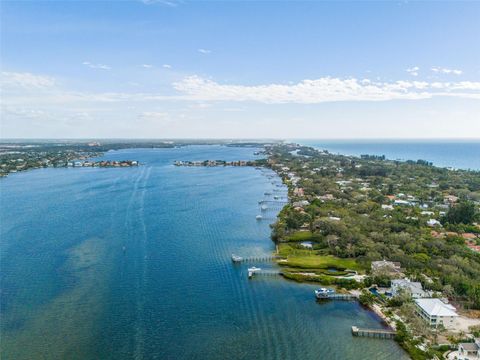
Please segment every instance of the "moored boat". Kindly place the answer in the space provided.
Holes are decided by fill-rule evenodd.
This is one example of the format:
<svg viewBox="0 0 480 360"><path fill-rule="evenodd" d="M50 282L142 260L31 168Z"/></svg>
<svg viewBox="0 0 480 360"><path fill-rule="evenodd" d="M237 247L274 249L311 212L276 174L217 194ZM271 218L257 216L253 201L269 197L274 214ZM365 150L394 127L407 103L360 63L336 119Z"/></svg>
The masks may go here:
<svg viewBox="0 0 480 360"><path fill-rule="evenodd" d="M250 268L248 268L248 278L252 278L254 274L261 271L261 268L258 268L254 266Z"/></svg>
<svg viewBox="0 0 480 360"><path fill-rule="evenodd" d="M314 292L317 299L326 299L335 294L335 290L334 289L326 288L321 288L314 291Z"/></svg>
<svg viewBox="0 0 480 360"><path fill-rule="evenodd" d="M243 257L235 255L236 254L232 254L231 257L232 261L235 262L239 262L243 261Z"/></svg>

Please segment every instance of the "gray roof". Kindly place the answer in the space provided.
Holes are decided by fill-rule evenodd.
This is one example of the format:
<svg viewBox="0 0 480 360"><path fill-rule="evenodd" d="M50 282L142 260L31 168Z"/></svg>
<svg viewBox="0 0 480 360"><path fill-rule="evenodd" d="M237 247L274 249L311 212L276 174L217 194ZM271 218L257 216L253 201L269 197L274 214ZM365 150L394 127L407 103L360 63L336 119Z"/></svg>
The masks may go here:
<svg viewBox="0 0 480 360"><path fill-rule="evenodd" d="M459 346L461 346L464 350L469 351L477 351L479 350L479 346L475 343L460 343Z"/></svg>

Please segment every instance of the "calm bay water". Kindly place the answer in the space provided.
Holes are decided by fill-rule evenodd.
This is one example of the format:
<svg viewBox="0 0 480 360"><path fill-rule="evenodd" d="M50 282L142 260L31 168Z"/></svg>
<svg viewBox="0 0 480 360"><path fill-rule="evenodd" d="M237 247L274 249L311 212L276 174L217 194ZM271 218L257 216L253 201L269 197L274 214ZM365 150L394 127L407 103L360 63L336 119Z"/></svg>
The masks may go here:
<svg viewBox="0 0 480 360"><path fill-rule="evenodd" d="M395 342L351 337L350 326L381 327L380 319L354 302L315 303L312 286L298 284L275 277L247 279L246 264L234 266L230 260L231 253L260 256L270 254L273 249L268 221L255 221L259 202L274 185L261 171L250 168L185 168L171 166L174 160L232 159L253 159L253 149L212 146L109 152L105 157L109 159L137 159L145 164L136 168L110 169L44 169L15 174L1 181L1 332L2 359L352 359L407 359Z"/></svg>
<svg viewBox="0 0 480 360"><path fill-rule="evenodd" d="M378 155L385 155L387 159L414 160L427 160L440 167L450 167L464 169L480 170L480 140L452 141L398 140L383 141L379 140L366 140L362 141L356 140L294 140L298 143L320 149L325 149L333 153L359 156L363 154Z"/></svg>

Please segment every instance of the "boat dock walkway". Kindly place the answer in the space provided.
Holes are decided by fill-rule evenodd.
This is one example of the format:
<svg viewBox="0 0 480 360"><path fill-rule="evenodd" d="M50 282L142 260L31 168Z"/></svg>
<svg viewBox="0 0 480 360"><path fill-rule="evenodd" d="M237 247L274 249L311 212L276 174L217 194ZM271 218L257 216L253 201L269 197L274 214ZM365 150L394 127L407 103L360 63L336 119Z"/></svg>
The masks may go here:
<svg viewBox="0 0 480 360"><path fill-rule="evenodd" d="M275 276L282 275L282 273L280 271L276 270L264 270L257 268L249 268L248 271L248 277L249 279L253 278L254 274L255 276L259 275L270 276Z"/></svg>
<svg viewBox="0 0 480 360"><path fill-rule="evenodd" d="M283 200L277 199L279 200L264 200L257 202L260 204L284 204L288 203L288 201L287 199Z"/></svg>
<svg viewBox="0 0 480 360"><path fill-rule="evenodd" d="M359 298L355 295L351 294L333 293L334 294L325 294L324 296L318 297L317 298L317 299L322 300L356 300Z"/></svg>
<svg viewBox="0 0 480 360"><path fill-rule="evenodd" d="M234 255L232 255L232 262L236 263L255 262L270 262L279 259L279 257L273 255L269 256L247 257L242 257Z"/></svg>
<svg viewBox="0 0 480 360"><path fill-rule="evenodd" d="M381 329L365 329L359 328L353 325L351 330L353 336L366 337L378 338L383 339L394 339L396 332L395 330Z"/></svg>

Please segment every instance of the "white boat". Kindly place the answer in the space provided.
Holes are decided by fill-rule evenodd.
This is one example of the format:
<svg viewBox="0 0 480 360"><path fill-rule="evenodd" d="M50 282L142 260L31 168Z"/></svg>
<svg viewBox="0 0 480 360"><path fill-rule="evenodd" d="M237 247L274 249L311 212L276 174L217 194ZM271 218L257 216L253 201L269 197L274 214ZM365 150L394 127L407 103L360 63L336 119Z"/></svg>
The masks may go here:
<svg viewBox="0 0 480 360"><path fill-rule="evenodd" d="M256 218L256 220L261 220L262 218L262 216L261 215L257 215Z"/></svg>
<svg viewBox="0 0 480 360"><path fill-rule="evenodd" d="M262 205L261 208L262 211L265 211L269 208L265 205Z"/></svg>
<svg viewBox="0 0 480 360"><path fill-rule="evenodd" d="M255 273L261 271L261 268L258 268L254 266L255 267L248 268L248 277L251 278L252 278Z"/></svg>
<svg viewBox="0 0 480 360"><path fill-rule="evenodd" d="M335 294L335 290L334 289L326 288L321 288L314 291L314 292L317 299L325 299L330 297L328 296Z"/></svg>
<svg viewBox="0 0 480 360"><path fill-rule="evenodd" d="M232 254L231 257L232 261L235 262L239 262L243 261L243 257Z"/></svg>

